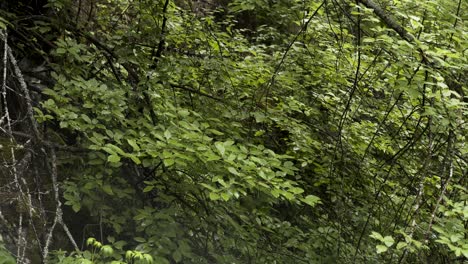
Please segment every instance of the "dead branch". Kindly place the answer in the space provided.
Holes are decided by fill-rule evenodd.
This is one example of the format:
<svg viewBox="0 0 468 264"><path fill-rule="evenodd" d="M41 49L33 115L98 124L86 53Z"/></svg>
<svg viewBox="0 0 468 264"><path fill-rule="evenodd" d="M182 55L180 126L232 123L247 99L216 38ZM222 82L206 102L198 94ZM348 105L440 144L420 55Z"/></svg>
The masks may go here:
<svg viewBox="0 0 468 264"><path fill-rule="evenodd" d="M43 257L44 261L47 261L48 254L49 252L49 248L55 228L56 224L60 224L64 230L75 250L79 252L79 248L76 243L72 235L64 221L63 218L62 204L60 200L59 190L59 186L57 178L58 173L57 172L57 161L56 154L54 148L50 148L50 155L51 159L50 163L48 167L50 172L53 186L54 196L56 204L56 213L53 224L50 229L46 239L46 243L43 249ZM45 156L47 156L47 152L43 149Z"/></svg>
<svg viewBox="0 0 468 264"><path fill-rule="evenodd" d="M374 12L387 26L391 28L401 36L399 37L401 37L409 42L413 42L415 40L414 36L413 36L406 31L393 17L384 10L377 4L371 0L358 0L367 7L371 9L373 9Z"/></svg>
<svg viewBox="0 0 468 264"><path fill-rule="evenodd" d="M10 47L6 44L5 45L5 49L7 50L10 60L14 68L15 74L19 81L22 92L23 92L26 103L27 111L27 115L29 119L32 130L34 136L34 140L37 141L41 142L42 138L38 128L38 125L34 117L34 113L32 105L32 100L30 96L28 88L21 71ZM5 44L6 43L6 38L5 40Z"/></svg>

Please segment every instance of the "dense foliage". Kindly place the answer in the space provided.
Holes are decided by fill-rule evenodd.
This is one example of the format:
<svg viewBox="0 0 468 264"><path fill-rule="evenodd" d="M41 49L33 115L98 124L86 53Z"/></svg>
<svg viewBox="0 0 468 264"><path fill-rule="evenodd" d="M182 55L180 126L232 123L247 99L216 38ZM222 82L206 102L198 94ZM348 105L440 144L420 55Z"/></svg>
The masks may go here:
<svg viewBox="0 0 468 264"><path fill-rule="evenodd" d="M0 263L416 263L461 263L468 260L467 125L468 36L463 11L468 9L467 1L354 0L307 1L291 0L239 0L177 1L125 0L33 1L21 0L0 4L2 66L0 215L1 228Z"/></svg>

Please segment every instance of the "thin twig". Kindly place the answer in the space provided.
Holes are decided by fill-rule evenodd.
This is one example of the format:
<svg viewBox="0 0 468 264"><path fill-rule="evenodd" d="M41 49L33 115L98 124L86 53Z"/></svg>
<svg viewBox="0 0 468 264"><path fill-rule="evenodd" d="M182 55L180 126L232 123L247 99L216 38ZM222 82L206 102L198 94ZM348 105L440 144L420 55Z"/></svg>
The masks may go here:
<svg viewBox="0 0 468 264"><path fill-rule="evenodd" d="M39 131L37 122L34 117L34 113L32 105L32 100L30 96L28 88L21 71L10 47L6 44L6 49L8 52L9 57L12 64L14 68L15 74L18 79L22 91L25 99L27 110L27 116L28 116L33 133L33 134L35 138L33 139L40 142L43 140Z"/></svg>
<svg viewBox="0 0 468 264"><path fill-rule="evenodd" d="M327 1L323 1L305 23L286 48L286 49L283 53L282 57L280 61L276 66L274 71L268 82L267 82L263 92L261 94L258 99L258 103L262 100L263 96L265 97L265 101L267 101L269 96L269 92L272 86L274 85L276 77L278 74L284 63L289 52L296 41L301 34L306 31L309 25L313 18L317 15L319 11L326 2ZM268 107L268 103L266 103L265 106Z"/></svg>
<svg viewBox="0 0 468 264"><path fill-rule="evenodd" d="M154 60L154 64L152 65L153 69L155 69L157 65L159 59L161 58L165 43L166 25L168 19L167 16L167 9L169 4L169 0L166 0L164 4L162 12L163 16L163 18L161 28L160 39L155 55L153 59Z"/></svg>
<svg viewBox="0 0 468 264"><path fill-rule="evenodd" d="M57 223L61 225L69 239L70 242L73 246L76 251L79 251L79 248L67 226L63 220L62 204L60 200L59 190L59 186L57 178L58 173L57 172L57 159L56 154L54 148L50 148L50 155L51 159L50 164L48 164L49 169L53 186L54 196L56 204L56 213L53 224L49 231L47 235L46 242L45 246L43 250L43 258L46 263L49 251L49 248L54 230ZM47 152L43 149L44 155Z"/></svg>
<svg viewBox="0 0 468 264"><path fill-rule="evenodd" d="M443 184L441 192L438 198L435 206L431 215L430 221L429 222L428 229L426 232L425 243L428 243L429 236L438 208L441 203L446 191L449 184L452 178L453 174L452 145L453 140L452 137L454 137L452 129L449 133L449 141L447 147L447 157L446 157L449 163L449 173L447 178Z"/></svg>
<svg viewBox="0 0 468 264"><path fill-rule="evenodd" d="M76 251L80 251L75 241L63 220L62 215L63 215L61 205L62 207L62 204L59 197L59 186L57 178L58 173L57 172L57 160L55 151L52 147L50 150L51 156L51 164L52 166L51 175L53 186L54 194L57 205L57 211L59 218L59 223L63 226L64 230L69 238L70 241L74 247Z"/></svg>
<svg viewBox="0 0 468 264"><path fill-rule="evenodd" d="M4 103L4 107L7 129L8 133L11 134L11 120L8 107L7 100L6 84L8 60L8 56L9 48L7 39L8 35L6 31L2 35L4 43L3 72L2 91L2 95ZM9 137L10 144L11 160L12 164L16 164L12 168L13 176L13 180L18 193L17 199L17 203L21 203L24 201L23 197L25 196L20 183L16 163L17 163L15 151L14 147L15 143L13 137ZM24 234L22 225L23 217L22 211L19 215L18 234L17 245L17 263L24 263L25 259L21 253L24 239ZM12 64L17 62L12 60Z"/></svg>

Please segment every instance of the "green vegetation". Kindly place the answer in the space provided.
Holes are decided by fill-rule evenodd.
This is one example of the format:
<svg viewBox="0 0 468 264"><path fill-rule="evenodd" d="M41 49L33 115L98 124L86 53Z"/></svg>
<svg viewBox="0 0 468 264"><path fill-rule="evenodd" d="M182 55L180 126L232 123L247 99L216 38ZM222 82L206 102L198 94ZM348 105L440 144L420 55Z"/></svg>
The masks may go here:
<svg viewBox="0 0 468 264"><path fill-rule="evenodd" d="M309 0L77 0L25 0L0 3L2 92L0 118L0 263L350 263L463 263L468 260L468 144L468 78L466 1L348 0L315 1Z"/></svg>

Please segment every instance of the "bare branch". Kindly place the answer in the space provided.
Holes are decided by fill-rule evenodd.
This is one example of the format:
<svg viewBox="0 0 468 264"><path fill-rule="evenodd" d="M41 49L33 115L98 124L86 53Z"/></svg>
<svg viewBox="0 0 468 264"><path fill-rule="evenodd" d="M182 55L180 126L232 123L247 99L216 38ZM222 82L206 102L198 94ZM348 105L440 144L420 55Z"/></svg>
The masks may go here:
<svg viewBox="0 0 468 264"><path fill-rule="evenodd" d="M35 140L41 142L42 140L38 127L38 125L34 117L34 114L32 104L32 100L30 96L28 88L21 71L19 67L11 49L7 44L5 44L5 47L8 52L9 57L12 64L14 68L15 74L18 79L19 80L21 89L24 95L27 109L27 116L28 116ZM5 38L5 43L6 43L6 39Z"/></svg>
<svg viewBox="0 0 468 264"><path fill-rule="evenodd" d="M374 2L371 0L357 0L363 4L367 7L373 9L375 14L389 27L393 29L395 31L404 39L410 42L412 42L415 40L414 36L413 36L406 31L400 24L396 22L394 18Z"/></svg>
<svg viewBox="0 0 468 264"><path fill-rule="evenodd" d="M46 261L49 253L49 248L52 238L55 227L57 223L61 225L69 239L70 242L73 246L76 251L79 251L79 248L67 226L63 220L62 204L60 200L59 190L59 186L57 178L58 173L57 172L57 159L56 154L54 148L50 148L50 152L51 160L49 166L49 170L51 174L51 178L53 186L54 196L56 204L56 209L54 221L47 235L45 247L43 249L43 255L44 261ZM43 149L44 154L47 155L46 151Z"/></svg>

